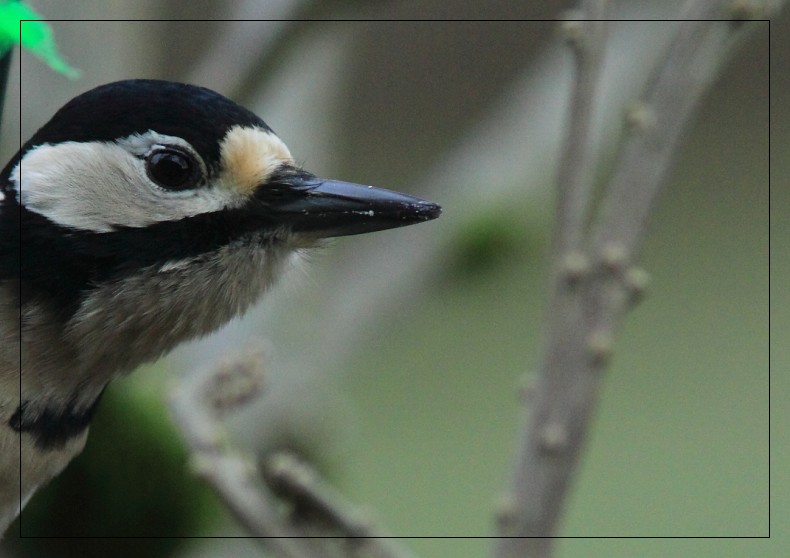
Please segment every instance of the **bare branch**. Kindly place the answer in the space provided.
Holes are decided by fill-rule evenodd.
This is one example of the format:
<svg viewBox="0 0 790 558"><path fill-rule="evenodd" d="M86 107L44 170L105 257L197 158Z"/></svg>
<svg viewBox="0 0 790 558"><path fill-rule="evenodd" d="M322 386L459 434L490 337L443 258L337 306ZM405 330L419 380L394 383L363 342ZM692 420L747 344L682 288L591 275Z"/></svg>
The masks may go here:
<svg viewBox="0 0 790 558"><path fill-rule="evenodd" d="M603 370L611 356L614 332L628 308L639 299L647 283L647 273L634 265L657 194L664 184L670 164L695 109L726 58L743 25L721 20L732 15L732 3L725 0L688 0L673 43L658 65L641 101L628 112L630 128L620 158L604 194L601 210L585 232L583 222L590 208L593 179L586 146L576 144L588 141L589 119L598 71L600 56L577 56L578 75L572 100L571 118L588 122L571 122L559 173L557 227L553 245L552 294L548 311L549 320L547 344L531 400L533 404L525 423L509 491L503 499L499 512L499 537L495 554L497 558L552 556L552 538L557 534L560 516L597 400ZM576 45L602 52L603 34L592 33ZM584 15L588 18L604 5L593 1L584 5Z"/></svg>
<svg viewBox="0 0 790 558"><path fill-rule="evenodd" d="M292 506L291 521L297 525L303 525L311 533L340 539L343 546L340 550L342 556L374 558L411 558L412 554L400 547L396 546L390 536L375 525L370 512L358 510L349 503L337 492L323 482L317 472L307 463L288 453L283 452L273 456L264 469L264 476L271 490Z"/></svg>
<svg viewBox="0 0 790 558"><path fill-rule="evenodd" d="M181 383L171 394L170 406L176 421L193 455L192 462L197 474L210 484L240 524L266 548L279 558L302 558L319 555L299 539L300 533L290 527L279 518L274 499L260 481L254 460L232 452L223 445L226 436L218 419L218 410L227 410L230 401L245 402L260 388L263 372L260 355L256 353L227 363L212 371L196 374L187 381ZM247 389L239 389L239 385L246 385Z"/></svg>
<svg viewBox="0 0 790 558"><path fill-rule="evenodd" d="M577 78L572 93L569 118L557 178L558 197L557 222L554 229L553 254L559 255L578 250L586 224L595 177L593 161L590 153L592 143L589 139L595 95L601 67L610 7L608 0L586 0L581 10L573 10L567 13L561 28L573 53Z"/></svg>
<svg viewBox="0 0 790 558"><path fill-rule="evenodd" d="M591 164L589 135L593 102L601 68L605 37L605 21L565 21L562 26L566 33L572 32L571 39L578 75L571 98L570 121L557 177L558 185L557 221L553 238L552 291L550 306L550 351L530 399L534 404L531 417L525 416L515 469L510 491L503 499L498 510L498 529L500 537L552 536L562 496L552 501L550 464L566 451L570 442L568 426L559 420L550 420L548 414L557 400L550 381L554 372L550 362L552 344L559 338L565 343L583 344L583 339L571 339L555 333L562 330L565 321L579 321L581 314L578 289L580 280L588 275L588 257L581 251L583 238L594 182ZM495 553L496 558L550 555L550 540L501 538L497 542ZM577 16L587 20L594 19L605 20L608 13L608 1L584 2Z"/></svg>
<svg viewBox="0 0 790 558"><path fill-rule="evenodd" d="M228 447L220 416L254 399L261 391L263 383L263 355L259 352L252 352L222 364L213 370L191 376L171 393L171 409L192 453L192 464L196 473L212 487L242 527L278 558L346 557L385 558L412 558L411 554L394 544L392 538L376 527L370 519L371 513L361 513L344 500L341 495L322 482L317 472L306 463L287 453L275 454L260 471L251 456L242 455Z"/></svg>

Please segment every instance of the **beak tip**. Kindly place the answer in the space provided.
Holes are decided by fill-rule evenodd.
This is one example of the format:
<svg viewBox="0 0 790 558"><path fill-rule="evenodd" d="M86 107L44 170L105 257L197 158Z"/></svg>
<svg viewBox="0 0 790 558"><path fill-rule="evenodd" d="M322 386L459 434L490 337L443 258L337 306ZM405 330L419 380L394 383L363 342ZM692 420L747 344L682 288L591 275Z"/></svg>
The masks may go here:
<svg viewBox="0 0 790 558"><path fill-rule="evenodd" d="M421 221L429 221L438 218L442 212L442 207L432 202L422 201L420 203L415 205L415 216Z"/></svg>

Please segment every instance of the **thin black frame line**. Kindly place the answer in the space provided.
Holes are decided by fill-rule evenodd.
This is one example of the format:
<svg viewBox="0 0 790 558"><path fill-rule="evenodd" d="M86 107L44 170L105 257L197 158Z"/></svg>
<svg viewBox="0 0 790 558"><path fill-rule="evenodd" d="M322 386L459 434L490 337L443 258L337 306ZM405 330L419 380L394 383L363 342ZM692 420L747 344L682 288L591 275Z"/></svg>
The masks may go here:
<svg viewBox="0 0 790 558"><path fill-rule="evenodd" d="M769 352L768 359L768 538L771 538L771 527L772 523L771 518L772 509L771 500L771 427L772 421L771 388L772 387L770 350L771 346L771 322L770 318L771 310L771 165L771 132L772 130L771 105L771 21L769 18L768 23L768 141L768 348Z"/></svg>
<svg viewBox="0 0 790 558"><path fill-rule="evenodd" d="M21 410L22 404L22 308L21 304L22 298L21 266L22 258L22 205L18 204L19 218L19 244L18 251L20 275L18 283L18 290L17 295L20 302L19 307L18 319L19 331L19 345L18 349L19 361L19 407ZM18 52L19 66L19 149L21 152L22 144L22 94L21 90L22 86L22 82L21 78L22 72L22 38L23 20L19 21L19 37L20 39ZM22 533L22 509L23 505L22 482L22 431L21 427L18 433L19 441L19 521L18 525L19 539L23 538ZM20 160L19 181L20 198L21 198L22 180L22 166Z"/></svg>
<svg viewBox="0 0 790 558"><path fill-rule="evenodd" d="M772 420L771 389L772 380L770 355L771 339L770 314L771 294L771 253L770 248L771 232L771 125L771 18L752 21L768 22L768 225L769 229L768 240L768 304L769 308L768 339L769 354L768 369L768 535L717 536L713 535L663 536L636 535L632 536L598 536L573 535L550 537L556 539L666 539L679 540L712 539L716 540L771 539L771 424ZM114 22L123 23L178 22L247 21L254 22L277 21L313 21L311 20L239 20L235 19L217 20L182 20L162 19L146 20L112 19L83 20L77 19L26 19L19 21L19 35L20 39L19 56L19 150L22 148L22 59L21 50L22 24L26 22ZM19 537L27 539L80 539L84 538L111 539L251 539L263 537L241 536L101 536L75 536L37 535L22 537L22 434L20 430L19 458ZM543 538L541 537L510 537L454 535L431 535L427 536L392 536L387 538L400 539L483 539L518 538ZM20 338L19 336L19 404L22 405L22 310L20 305L19 314ZM398 21L422 21L428 23L481 21L486 22L525 21L563 21L559 20L395 20ZM22 220L19 219L19 261L21 270L22 258ZM326 20L332 22L336 21L363 22L382 22L388 20ZM633 22L654 20L606 20L616 22L626 21ZM21 300L21 280L18 294ZM733 21L728 19L710 21ZM22 169L20 165L20 184ZM21 218L22 206L19 210Z"/></svg>

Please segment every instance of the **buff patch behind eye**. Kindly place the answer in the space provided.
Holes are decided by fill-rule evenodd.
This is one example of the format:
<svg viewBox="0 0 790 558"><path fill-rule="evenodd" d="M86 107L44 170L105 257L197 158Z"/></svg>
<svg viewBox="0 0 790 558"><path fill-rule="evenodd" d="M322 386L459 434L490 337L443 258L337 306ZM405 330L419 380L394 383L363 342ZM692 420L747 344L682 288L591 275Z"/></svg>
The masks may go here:
<svg viewBox="0 0 790 558"><path fill-rule="evenodd" d="M220 150L223 183L245 195L252 195L259 186L264 183L273 172L284 163L294 163L290 152L283 142L274 134L261 128L251 127L233 126L222 140Z"/></svg>

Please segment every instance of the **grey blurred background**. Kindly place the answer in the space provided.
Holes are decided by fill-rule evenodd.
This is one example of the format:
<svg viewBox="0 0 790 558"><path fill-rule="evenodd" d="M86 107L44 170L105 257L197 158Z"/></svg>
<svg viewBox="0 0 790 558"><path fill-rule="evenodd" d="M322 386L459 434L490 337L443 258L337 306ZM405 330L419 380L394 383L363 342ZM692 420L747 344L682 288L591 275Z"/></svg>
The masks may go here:
<svg viewBox="0 0 790 558"><path fill-rule="evenodd" d="M61 54L83 74L71 82L26 53L14 59L0 146L4 160L62 104L91 87L117 79L147 77L191 82L213 88L256 111L286 141L297 160L319 175L406 191L442 203L445 214L433 223L334 242L292 273L247 317L116 384L102 405L85 454L25 511L29 535L241 535L209 494L184 472L183 453L163 404L172 379L250 346L266 348L268 388L260 403L232 420L237 443L260 454L285 447L304 454L353 501L374 508L381 523L399 537L491 536L493 504L508 479L519 409L515 388L530 377L539 355L546 290L546 260L557 150L564 126L571 65L553 22L223 21L219 19L335 18L340 19L552 19L573 2L371 1L326 2L30 0L51 23ZM769 534L769 400L774 424L787 424L790 308L786 282L790 271L788 171L790 138L790 18L785 13L770 25L763 22L728 64L698 113L653 220L642 263L652 276L649 298L626 320L562 530L565 536L762 537ZM602 177L610 167L619 137L622 106L638 94L649 69L671 37L680 1L620 3L617 17L642 21L613 23L598 124ZM787 429L775 427L771 441L773 538L769 540L563 540L559 556L787 556L790 546L780 519L790 515L790 489ZM6 541L8 556L190 556L259 555L258 548L244 539L95 541L88 548L71 541ZM421 556L486 556L490 540L403 540Z"/></svg>

